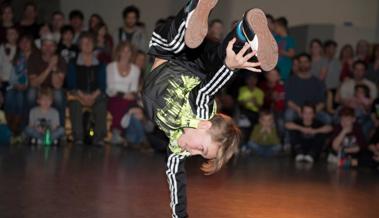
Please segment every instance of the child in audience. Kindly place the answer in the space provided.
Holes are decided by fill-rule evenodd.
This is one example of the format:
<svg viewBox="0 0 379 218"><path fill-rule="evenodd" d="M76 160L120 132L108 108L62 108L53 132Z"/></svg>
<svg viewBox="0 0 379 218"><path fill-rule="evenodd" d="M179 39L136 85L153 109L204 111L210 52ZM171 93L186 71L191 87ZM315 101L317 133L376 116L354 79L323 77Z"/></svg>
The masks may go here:
<svg viewBox="0 0 379 218"><path fill-rule="evenodd" d="M292 148L295 155L295 160L298 162L304 162L312 163L318 158L322 150L323 146L325 142L325 135L332 131L332 127L329 125L325 125L315 119L316 111L315 106L308 104L304 104L301 110L301 117L298 121L290 122L286 123L286 128L290 131Z"/></svg>
<svg viewBox="0 0 379 218"><path fill-rule="evenodd" d="M275 126L273 114L270 111L264 110L260 112L259 123L255 126L249 141L248 146L254 150L258 155L263 156L272 156L278 154L281 148L280 144L280 140Z"/></svg>
<svg viewBox="0 0 379 218"><path fill-rule="evenodd" d="M33 145L38 144L44 144L44 138L49 130L50 134L49 141L54 145L58 145L60 140L64 135L64 129L61 125L59 119L59 112L55 109L51 107L53 100L53 94L51 88L42 88L39 92L37 101L39 106L35 107L30 111L29 120L29 125L25 130L25 134L28 139L30 139L30 143Z"/></svg>
<svg viewBox="0 0 379 218"><path fill-rule="evenodd" d="M356 121L354 110L351 108L345 107L340 110L340 124L334 129L334 133L332 138L331 151L328 157L328 162L336 164L341 167L354 167L358 166L358 155L361 149L366 145L365 140L363 136L361 128Z"/></svg>
<svg viewBox="0 0 379 218"><path fill-rule="evenodd" d="M5 119L5 114L3 110L0 110L0 145L5 145L9 144L11 139L11 135L12 135L10 130L7 124L6 117ZM0 101L0 109L3 103L3 99L1 96Z"/></svg>

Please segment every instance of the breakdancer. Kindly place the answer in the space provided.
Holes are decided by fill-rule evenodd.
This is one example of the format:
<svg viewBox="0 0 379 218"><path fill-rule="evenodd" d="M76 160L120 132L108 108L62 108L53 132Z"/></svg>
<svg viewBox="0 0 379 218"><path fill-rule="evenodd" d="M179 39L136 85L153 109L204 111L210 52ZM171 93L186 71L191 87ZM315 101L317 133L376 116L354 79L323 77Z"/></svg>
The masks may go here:
<svg viewBox="0 0 379 218"><path fill-rule="evenodd" d="M155 57L151 73L146 77L142 93L144 106L146 113L169 138L167 166L166 174L168 178L171 202L172 217L188 217L186 206L186 180L184 162L188 156L200 155L209 160L201 166L205 174L216 173L238 151L240 131L231 118L218 112L214 98L218 91L230 80L234 73L240 69L246 69L254 72L267 71L273 69L277 63L278 53L277 45L268 28L265 14L259 9L251 9L246 12L236 26L220 44L206 38L208 27L208 18L211 11L217 4L217 0L190 0L175 18L157 27L153 33L150 43L149 54Z"/></svg>

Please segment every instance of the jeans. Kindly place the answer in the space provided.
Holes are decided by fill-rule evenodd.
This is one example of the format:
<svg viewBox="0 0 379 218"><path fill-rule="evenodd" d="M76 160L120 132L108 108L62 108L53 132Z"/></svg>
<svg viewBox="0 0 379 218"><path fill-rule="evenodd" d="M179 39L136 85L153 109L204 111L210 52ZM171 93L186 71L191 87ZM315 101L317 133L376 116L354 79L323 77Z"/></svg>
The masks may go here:
<svg viewBox="0 0 379 218"><path fill-rule="evenodd" d="M130 118L130 122L128 127L126 129L126 137L130 143L134 144L138 144L142 143L142 142L145 137L145 131L142 122L136 118L132 115Z"/></svg>
<svg viewBox="0 0 379 218"><path fill-rule="evenodd" d="M15 89L11 89L6 93L5 100L5 110L6 114L12 114L20 116L24 115L26 113L25 106L26 106L25 101L25 91L20 91Z"/></svg>
<svg viewBox="0 0 379 218"><path fill-rule="evenodd" d="M0 124L0 145L8 145L10 142L11 136L12 134L10 130L7 125L3 124Z"/></svg>
<svg viewBox="0 0 379 218"><path fill-rule="evenodd" d="M323 111L319 112L317 112L315 118L317 120L324 124L330 124L332 123L332 119L329 114ZM300 118L297 113L293 110L289 108L285 111L284 118L286 123L287 122L291 122L295 121L295 120Z"/></svg>
<svg viewBox="0 0 379 218"><path fill-rule="evenodd" d="M253 141L249 141L247 145L247 146L260 156L268 157L273 156L278 154L281 148L281 145L262 145L258 144Z"/></svg>
<svg viewBox="0 0 379 218"><path fill-rule="evenodd" d="M25 135L30 138L34 138L36 139L43 140L44 136L44 133L39 132L36 128L30 127L26 127L25 131ZM64 136L65 132L64 128L63 127L59 127L54 130L51 131L51 141L58 140Z"/></svg>
<svg viewBox="0 0 379 218"><path fill-rule="evenodd" d="M53 107L58 110L60 119L60 124L64 127L65 117L66 99L65 94L63 89L53 89ZM37 103L37 99L38 89L39 88L31 87L27 90L27 101L28 111L29 111L34 107L35 107Z"/></svg>

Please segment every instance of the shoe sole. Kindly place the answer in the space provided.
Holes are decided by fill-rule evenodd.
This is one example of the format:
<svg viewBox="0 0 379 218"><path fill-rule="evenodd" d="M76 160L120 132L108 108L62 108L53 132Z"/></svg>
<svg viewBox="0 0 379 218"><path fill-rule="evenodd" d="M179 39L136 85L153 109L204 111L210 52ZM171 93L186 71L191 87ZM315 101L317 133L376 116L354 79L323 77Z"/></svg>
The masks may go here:
<svg viewBox="0 0 379 218"><path fill-rule="evenodd" d="M278 60L278 46L270 30L269 30L267 21L265 13L259 9L250 9L246 15L246 19L249 24L258 38L258 47L257 56L258 60L261 64L261 68L265 71L269 71L275 68L277 64Z"/></svg>
<svg viewBox="0 0 379 218"><path fill-rule="evenodd" d="M190 18L189 17L188 26L185 35L185 44L190 48L196 48L202 43L208 32L208 18L211 11L216 5L218 1L219 0L199 0L199 1Z"/></svg>

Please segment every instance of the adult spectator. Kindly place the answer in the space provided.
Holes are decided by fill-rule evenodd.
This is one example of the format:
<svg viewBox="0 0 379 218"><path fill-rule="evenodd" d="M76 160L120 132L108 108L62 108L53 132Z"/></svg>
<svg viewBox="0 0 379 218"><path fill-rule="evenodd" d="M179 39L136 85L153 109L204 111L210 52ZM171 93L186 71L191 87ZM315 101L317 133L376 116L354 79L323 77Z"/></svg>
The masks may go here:
<svg viewBox="0 0 379 218"><path fill-rule="evenodd" d="M274 35L275 33L275 21L274 17L270 14L266 14L266 18L268 23L268 26L270 30Z"/></svg>
<svg viewBox="0 0 379 218"><path fill-rule="evenodd" d="M336 90L338 87L340 83L340 78L341 66L339 60L335 58L337 46L336 42L332 40L327 40L324 45L325 55L325 61L320 74L320 79L325 82L325 83L327 90Z"/></svg>
<svg viewBox="0 0 379 218"><path fill-rule="evenodd" d="M111 127L113 136L112 141L114 144L118 144L122 142L121 136L124 129L121 126L121 119L127 112L131 107L137 103L137 93L139 86L140 73L140 69L135 65L131 61L132 53L132 49L130 43L126 42L121 42L117 47L115 53L115 61L111 63L107 66L107 88L106 92L109 97L108 106L108 110L112 115L112 123Z"/></svg>
<svg viewBox="0 0 379 218"><path fill-rule="evenodd" d="M6 29L6 42L0 45L0 87L2 95L4 96L10 77L11 73L13 69L13 60L16 54L17 48L17 43L19 36L17 29L15 27L11 27Z"/></svg>
<svg viewBox="0 0 379 218"><path fill-rule="evenodd" d="M135 48L146 52L148 46L145 30L137 25L139 22L140 16L140 12L138 8L134 6L129 6L124 9L124 10L122 14L123 18L123 26L119 28L114 37L115 44L118 44L118 42L127 41L131 43Z"/></svg>
<svg viewBox="0 0 379 218"><path fill-rule="evenodd" d="M348 44L345 44L341 49L339 57L340 64L341 66L340 81L343 81L348 78L352 78L352 67L354 60L354 51L352 45Z"/></svg>
<svg viewBox="0 0 379 218"><path fill-rule="evenodd" d="M377 44L374 46L373 53L369 66L368 65L367 79L376 84L379 84L379 44Z"/></svg>
<svg viewBox="0 0 379 218"><path fill-rule="evenodd" d="M78 46L75 44L74 43L74 30L71 26L67 25L65 26L63 26L61 30L61 40L59 44L58 45L58 53L68 64L71 60L76 59L76 58L79 52Z"/></svg>
<svg viewBox="0 0 379 218"><path fill-rule="evenodd" d="M367 65L370 61L370 46L368 41L364 40L360 40L357 42L356 49L356 59L354 60L359 60L365 62Z"/></svg>
<svg viewBox="0 0 379 218"><path fill-rule="evenodd" d="M25 99L26 91L28 87L28 81L27 64L29 59L36 51L33 40L32 36L25 35L20 38L18 45L18 49L13 62L13 67L14 69L11 74L9 81L10 85L6 94L5 109L8 121L9 126L15 136L19 135L22 131L23 121L25 117L24 115L28 112L26 109L26 103Z"/></svg>
<svg viewBox="0 0 379 218"><path fill-rule="evenodd" d="M95 33L96 31L97 26L101 24L105 23L103 18L98 14L97 15L96 13L91 15L89 20L88 21L88 31L93 32L91 33Z"/></svg>
<svg viewBox="0 0 379 218"><path fill-rule="evenodd" d="M325 60L324 55L323 48L321 40L317 39L312 39L309 45L309 52L311 56L312 59L311 70L312 75L316 76L316 77L320 78L320 74L322 69L325 64Z"/></svg>
<svg viewBox="0 0 379 218"><path fill-rule="evenodd" d="M285 17L281 17L275 20L275 31L276 33L275 38L277 42L279 50L279 57L277 66L279 71L281 75L281 80L285 81L289 78L292 67L292 59L295 55L295 43L294 39L290 36L288 34L288 22L286 18Z"/></svg>
<svg viewBox="0 0 379 218"><path fill-rule="evenodd" d="M349 100L354 97L355 90L355 86L359 84L363 84L367 86L369 88L370 92L370 98L374 99L377 98L377 89L376 85L372 82L365 78L367 69L367 64L363 61L358 60L354 62L353 67L353 77L352 79L348 79L343 82L337 93L337 101L345 106Z"/></svg>
<svg viewBox="0 0 379 218"><path fill-rule="evenodd" d="M52 35L48 35L42 39L42 44L41 51L40 55L34 55L29 58L28 63L29 87L27 96L28 108L30 109L36 106L36 101L37 97L38 89L42 87L49 87L53 89L53 106L59 111L60 115L60 120L62 124L64 123L65 107L66 106L65 99L65 94L63 88L63 86L67 70L67 66L63 58L62 58L56 54L57 46L54 40Z"/></svg>
<svg viewBox="0 0 379 218"><path fill-rule="evenodd" d="M105 93L106 89L106 78L105 65L99 62L94 54L95 42L95 38L91 32L83 32L79 40L79 44L80 52L76 61L70 63L68 74L68 88L71 92L69 99L69 106L71 122L73 130L73 136L75 144L83 144L84 135L83 124L83 112L84 108L90 108L92 116L94 120L94 139L93 143L96 145L104 145L104 138L106 134L106 126L107 104Z"/></svg>
<svg viewBox="0 0 379 218"><path fill-rule="evenodd" d="M23 12L23 14L21 20L18 25L20 28L21 34L33 35L34 39L38 38L39 34L40 25L37 23L38 11L37 6L36 4L32 2L28 2L25 6Z"/></svg>
<svg viewBox="0 0 379 218"><path fill-rule="evenodd" d="M74 30L74 40L73 38L74 44L78 44L79 38L81 34L85 29L84 24L84 15L82 11L78 10L72 10L69 14L69 21Z"/></svg>
<svg viewBox="0 0 379 218"><path fill-rule="evenodd" d="M100 23L94 28L94 33L96 37L96 45L95 52L98 60L103 63L107 64L112 61L113 44L113 40L111 36L108 32L108 28L105 23Z"/></svg>
<svg viewBox="0 0 379 218"><path fill-rule="evenodd" d="M62 28L65 24L65 17L62 11L56 11L52 13L51 18L51 24L50 22L51 27L51 31L53 35L54 40L57 42L59 42L61 38L61 30Z"/></svg>
<svg viewBox="0 0 379 218"><path fill-rule="evenodd" d="M56 42L54 39L50 26L48 23L43 23L45 24L42 24L39 30L39 34L38 38L35 39L35 44L38 49L41 49L42 43L42 39L48 37L52 36L51 37L53 41L54 40Z"/></svg>
<svg viewBox="0 0 379 218"><path fill-rule="evenodd" d="M324 110L325 108L325 99L326 91L324 83L317 78L311 74L310 70L311 64L311 57L305 53L301 53L297 58L299 61L299 72L291 76L285 85L286 98L287 104L287 109L285 113L285 118L286 122L291 122L301 117L302 110L301 109L306 103L310 104L315 105L316 110L316 119L324 123L329 123L331 122L330 118Z"/></svg>
<svg viewBox="0 0 379 218"><path fill-rule="evenodd" d="M3 5L1 8L0 30L0 43L4 43L6 40L6 29L14 26L14 22L13 18L14 18L13 10L10 4L3 4Z"/></svg>
<svg viewBox="0 0 379 218"><path fill-rule="evenodd" d="M219 19L215 19L211 21L210 20L208 34L208 38L214 41L218 42L222 42L223 38L224 40L225 28L223 22Z"/></svg>

